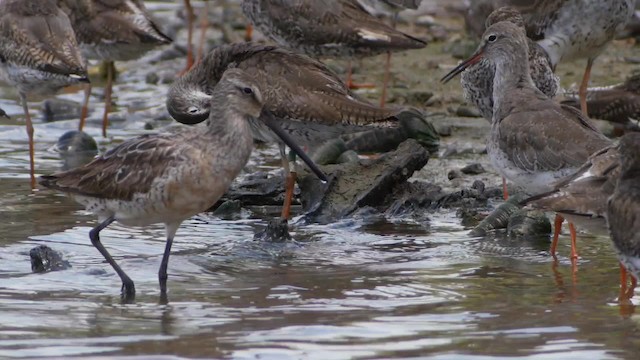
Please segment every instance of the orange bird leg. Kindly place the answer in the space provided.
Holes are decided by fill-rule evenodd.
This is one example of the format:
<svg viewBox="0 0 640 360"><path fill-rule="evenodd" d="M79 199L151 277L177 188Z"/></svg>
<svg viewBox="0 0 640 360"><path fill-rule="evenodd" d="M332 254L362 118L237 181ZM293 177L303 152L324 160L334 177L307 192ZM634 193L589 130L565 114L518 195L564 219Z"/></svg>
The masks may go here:
<svg viewBox="0 0 640 360"><path fill-rule="evenodd" d="M209 1L205 0L204 4L204 8L200 24L201 28L199 44L197 54L195 61L199 61L203 57L204 47L206 36L206 32L209 26L209 17L208 19L209 11Z"/></svg>
<svg viewBox="0 0 640 360"><path fill-rule="evenodd" d="M504 177L502 177L503 196L504 201L505 200L508 200L509 196L507 187L506 178Z"/></svg>
<svg viewBox="0 0 640 360"><path fill-rule="evenodd" d="M178 74L181 75L185 73L193 66L194 62L193 49L192 45L193 31L193 21L195 17L192 7L189 0L184 0L185 7L187 14L187 62L185 68Z"/></svg>
<svg viewBox="0 0 640 360"><path fill-rule="evenodd" d="M587 101L586 99L588 83L590 78L591 69L594 61L594 59L590 58L587 61L587 65L583 77L579 90L580 106L582 113L586 116L588 116L587 105Z"/></svg>
<svg viewBox="0 0 640 360"><path fill-rule="evenodd" d="M295 171L292 171L287 174L286 181L286 188L285 197L281 214L281 219L287 220L290 218L291 206L293 200L293 196L294 190L297 174Z"/></svg>
<svg viewBox="0 0 640 360"><path fill-rule="evenodd" d="M631 286L628 291L627 294L627 295L629 299L633 297L634 296L634 292L637 285L637 280L634 275L630 275L631 279Z"/></svg>
<svg viewBox="0 0 640 360"><path fill-rule="evenodd" d="M248 41L252 41L253 29L253 25L251 24L247 24L245 31L245 41L250 42Z"/></svg>
<svg viewBox="0 0 640 360"><path fill-rule="evenodd" d="M621 263L619 264L620 268L620 296L618 297L622 298L626 296L627 290L627 272L625 266Z"/></svg>
<svg viewBox="0 0 640 360"><path fill-rule="evenodd" d="M32 124L32 120L29 113L27 101L26 94L20 93L20 97L24 113L25 113L26 127L28 138L29 155L30 171L30 183L31 189L35 189L36 185L35 172L35 163L34 156L35 158L34 141L34 129Z"/></svg>
<svg viewBox="0 0 640 360"><path fill-rule="evenodd" d="M575 227L573 223L569 223L569 226L571 238L571 258L574 260L578 259L577 248L577 233Z"/></svg>
<svg viewBox="0 0 640 360"><path fill-rule="evenodd" d="M107 82L105 90L105 105L103 117L102 129L102 133L103 137L107 137L107 128L109 124L108 114L111 108L112 93L113 79L114 75L113 71L114 67L114 63L115 62L111 61L106 62L107 66Z"/></svg>
<svg viewBox="0 0 640 360"><path fill-rule="evenodd" d="M386 100L387 92L387 88L389 80L390 74L390 66L391 52L387 52L386 57L385 67L384 74L384 79L383 84L382 93L380 101L380 108L384 108Z"/></svg>
<svg viewBox="0 0 640 360"><path fill-rule="evenodd" d="M81 111L80 121L79 126L79 131L83 131L84 126L86 122L86 119L88 115L88 106L90 94L91 94L92 86L90 83L84 85L84 96L83 105Z"/></svg>
<svg viewBox="0 0 640 360"><path fill-rule="evenodd" d="M555 259L556 256L556 251L559 237L564 219L561 215L557 214L556 215L554 222L554 233L550 250L551 254Z"/></svg>

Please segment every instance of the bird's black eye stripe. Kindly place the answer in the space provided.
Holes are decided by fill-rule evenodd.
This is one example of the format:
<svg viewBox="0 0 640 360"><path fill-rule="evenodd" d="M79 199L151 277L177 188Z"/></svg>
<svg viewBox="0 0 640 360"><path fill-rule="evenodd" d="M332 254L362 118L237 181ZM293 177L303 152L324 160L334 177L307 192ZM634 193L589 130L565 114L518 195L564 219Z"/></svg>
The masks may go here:
<svg viewBox="0 0 640 360"><path fill-rule="evenodd" d="M495 42L497 40L497 36L495 35L490 35L487 39L488 42Z"/></svg>

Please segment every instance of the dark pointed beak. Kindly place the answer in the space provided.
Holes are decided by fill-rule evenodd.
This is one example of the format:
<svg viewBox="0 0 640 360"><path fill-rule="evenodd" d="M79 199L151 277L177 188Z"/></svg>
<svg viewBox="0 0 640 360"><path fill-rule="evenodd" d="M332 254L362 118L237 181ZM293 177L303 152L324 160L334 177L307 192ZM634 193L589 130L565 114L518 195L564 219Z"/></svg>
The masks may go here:
<svg viewBox="0 0 640 360"><path fill-rule="evenodd" d="M327 177L302 149L298 146L288 134L281 129L276 118L270 111L263 109L260 118L292 151L302 159L318 178L324 182L328 181Z"/></svg>
<svg viewBox="0 0 640 360"><path fill-rule="evenodd" d="M484 48L481 48L469 58L461 63L452 70L441 79L441 82L446 83L461 73L466 69L472 65L478 63L482 59L483 53Z"/></svg>

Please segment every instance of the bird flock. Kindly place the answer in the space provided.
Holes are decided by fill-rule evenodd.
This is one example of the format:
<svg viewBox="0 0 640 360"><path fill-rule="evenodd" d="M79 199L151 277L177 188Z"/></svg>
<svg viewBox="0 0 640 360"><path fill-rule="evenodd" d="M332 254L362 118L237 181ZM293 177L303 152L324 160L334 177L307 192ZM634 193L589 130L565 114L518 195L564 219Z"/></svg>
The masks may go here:
<svg viewBox="0 0 640 360"><path fill-rule="evenodd" d="M242 0L242 10L253 27L270 39L273 45L249 42L222 45L195 60L190 46L185 73L175 81L166 97L167 111L177 121L189 126L129 139L82 166L36 179L40 186L66 193L98 217L99 224L90 231L90 240L122 280L122 296L129 301L135 297L135 284L101 244L100 232L114 221L130 227L164 223L167 243L158 274L161 293L166 297L169 257L174 236L182 221L210 208L224 194L250 158L254 139L278 144L286 177L286 194L281 217L288 220L296 177L296 156L300 158L322 182L329 178L303 151L341 135L359 132L371 127L397 127L398 116L413 109L386 105L386 89L389 79L391 53L426 47L426 40L404 33L369 12L377 6L418 8L420 1L298 0ZM617 142L608 138L591 122L587 88L593 62L629 20L635 8L635 0L537 0L531 1L493 0L477 50L442 78L445 83L460 75L463 95L492 126L487 138L487 154L494 169L503 177L505 200L508 196L506 182L511 182L528 195L522 204L556 213L555 230L550 251L554 257L563 220L568 221L572 239L571 258L577 260L577 230L610 235L623 270L631 272L633 285L640 274L640 133L627 133ZM132 60L157 47L171 43L140 0L0 0L0 80L17 88L24 111L29 139L31 186L36 186L32 123L26 101L33 94L49 96L69 85L83 84L86 96L78 129L83 129L91 90L86 58L108 62L103 137L107 131L114 61ZM380 104L373 104L358 95L351 77L351 60L386 53L384 84ZM579 58L588 60L576 104L560 103L553 99L561 88L555 70L559 62ZM349 68L346 82L321 62L328 57L347 59ZM190 44L194 11L186 0ZM594 103L593 108L604 113L616 111ZM633 286L626 295L633 296Z"/></svg>

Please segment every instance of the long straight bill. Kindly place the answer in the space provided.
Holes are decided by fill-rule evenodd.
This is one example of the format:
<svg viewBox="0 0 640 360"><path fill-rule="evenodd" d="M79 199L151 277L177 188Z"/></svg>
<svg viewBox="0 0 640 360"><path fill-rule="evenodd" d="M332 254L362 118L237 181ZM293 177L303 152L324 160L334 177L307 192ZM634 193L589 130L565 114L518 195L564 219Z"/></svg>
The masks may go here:
<svg viewBox="0 0 640 360"><path fill-rule="evenodd" d="M483 50L481 49L478 51L469 58L461 63L452 70L441 79L441 82L445 83L449 81L461 73L467 68L472 65L480 61L483 55Z"/></svg>
<svg viewBox="0 0 640 360"><path fill-rule="evenodd" d="M261 115L260 120L264 121L267 126L297 155L301 158L314 173L318 178L324 182L328 181L327 177L302 149L296 144L290 136L279 127L278 122L274 115L270 112L266 110L263 110Z"/></svg>

